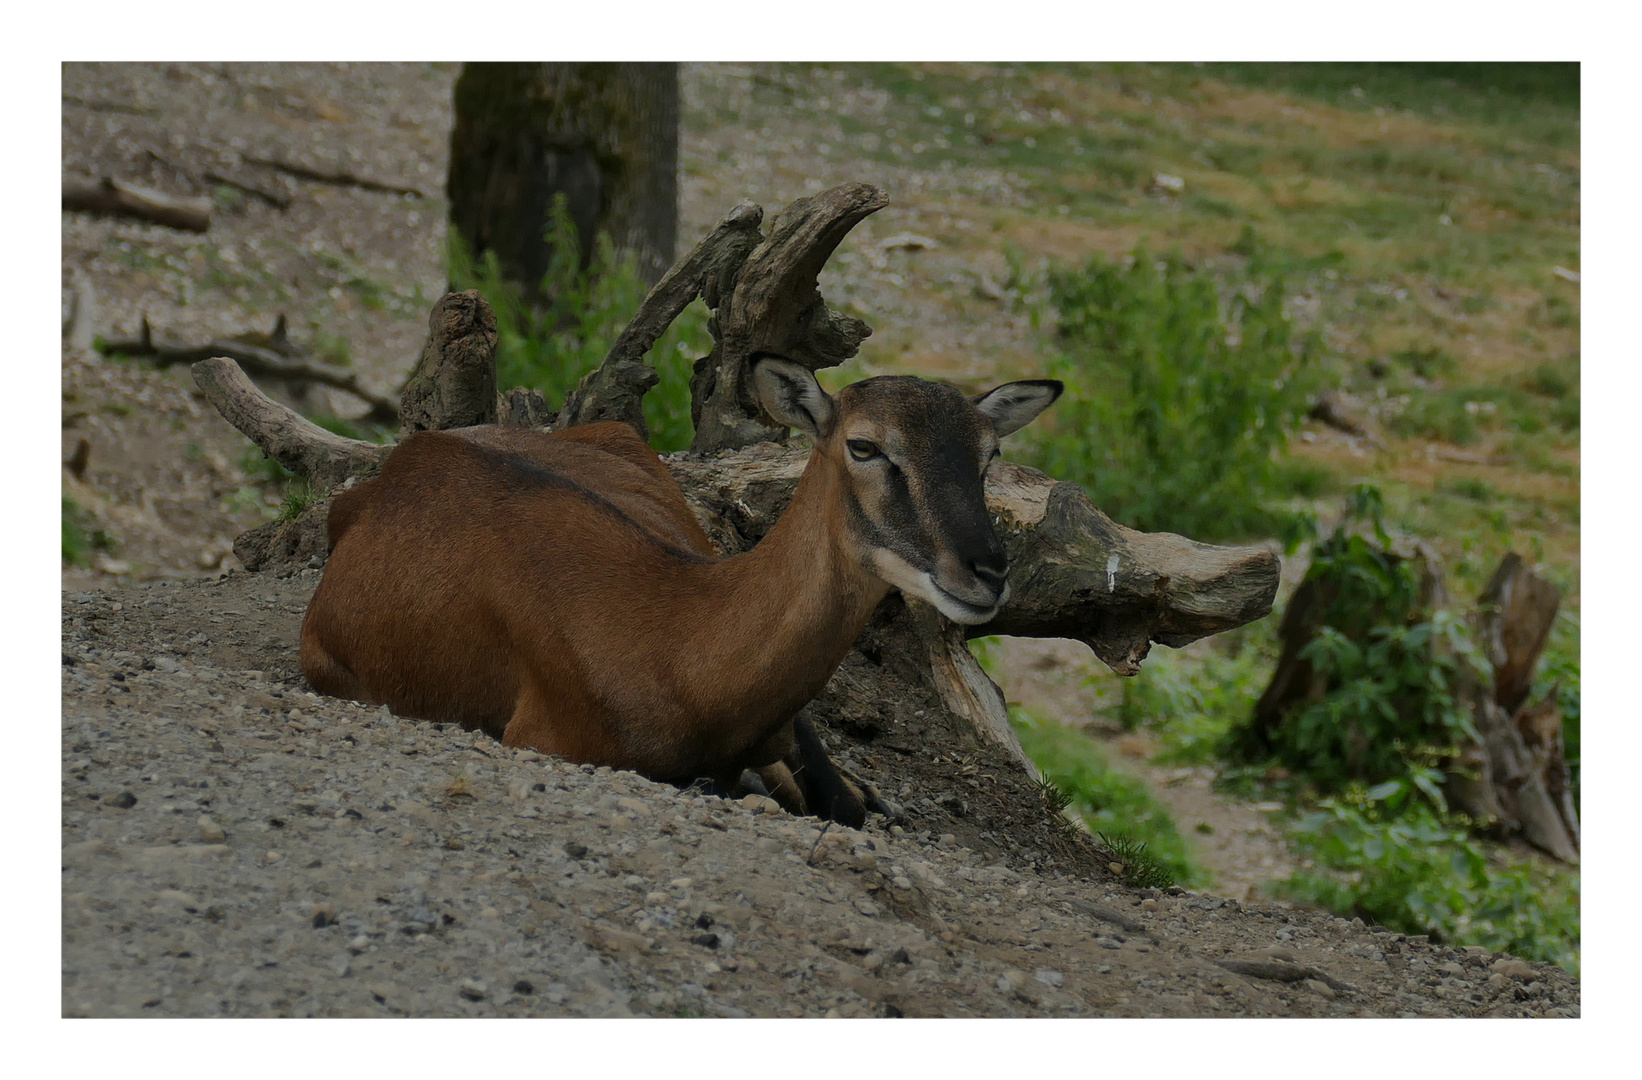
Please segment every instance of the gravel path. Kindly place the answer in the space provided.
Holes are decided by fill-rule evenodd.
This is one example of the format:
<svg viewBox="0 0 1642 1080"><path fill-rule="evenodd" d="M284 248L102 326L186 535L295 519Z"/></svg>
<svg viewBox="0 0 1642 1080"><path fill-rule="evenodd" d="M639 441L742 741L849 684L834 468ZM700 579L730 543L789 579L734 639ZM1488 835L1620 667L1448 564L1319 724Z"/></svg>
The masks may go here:
<svg viewBox="0 0 1642 1080"><path fill-rule="evenodd" d="M67 1016L1579 1016L1580 984L1559 969L1471 950L1448 949L1318 913L1184 892L1153 893L986 860L947 837L881 827L826 829L749 800L739 804L504 747L487 737L310 694L295 673L295 633L317 572L283 578L239 573L204 583L158 583L112 592L63 594L63 1013Z"/></svg>

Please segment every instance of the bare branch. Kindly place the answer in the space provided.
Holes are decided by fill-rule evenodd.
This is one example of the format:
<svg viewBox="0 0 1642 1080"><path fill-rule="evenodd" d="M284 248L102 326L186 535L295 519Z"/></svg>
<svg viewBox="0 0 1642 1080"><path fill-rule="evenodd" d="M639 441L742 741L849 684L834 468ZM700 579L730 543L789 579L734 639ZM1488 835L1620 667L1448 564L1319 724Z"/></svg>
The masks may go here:
<svg viewBox="0 0 1642 1080"><path fill-rule="evenodd" d="M209 230L212 203L207 198L173 195L111 178L91 179L70 177L63 180L62 209L134 218L174 228L201 233Z"/></svg>
<svg viewBox="0 0 1642 1080"><path fill-rule="evenodd" d="M284 467L309 480L316 490L325 490L348 479L376 471L390 448L331 434L294 411L267 398L232 358L214 357L194 364L191 370L196 383L223 417Z"/></svg>

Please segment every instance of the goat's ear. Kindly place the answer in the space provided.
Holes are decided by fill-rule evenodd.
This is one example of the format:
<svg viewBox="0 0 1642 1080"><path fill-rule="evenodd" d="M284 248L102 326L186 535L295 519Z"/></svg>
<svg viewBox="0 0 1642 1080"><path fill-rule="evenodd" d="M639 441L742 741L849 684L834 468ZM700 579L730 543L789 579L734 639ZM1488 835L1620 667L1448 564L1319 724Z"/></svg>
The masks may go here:
<svg viewBox="0 0 1642 1080"><path fill-rule="evenodd" d="M998 436L1005 436L1027 425L1054 402L1064 390L1064 384L1057 380L1025 380L1003 384L974 399L977 409L991 420Z"/></svg>
<svg viewBox="0 0 1642 1080"><path fill-rule="evenodd" d="M819 442L830 432L835 413L833 399L822 389L811 370L790 360L769 354L758 354L753 357L752 377L756 396L766 412L778 422L803 431Z"/></svg>

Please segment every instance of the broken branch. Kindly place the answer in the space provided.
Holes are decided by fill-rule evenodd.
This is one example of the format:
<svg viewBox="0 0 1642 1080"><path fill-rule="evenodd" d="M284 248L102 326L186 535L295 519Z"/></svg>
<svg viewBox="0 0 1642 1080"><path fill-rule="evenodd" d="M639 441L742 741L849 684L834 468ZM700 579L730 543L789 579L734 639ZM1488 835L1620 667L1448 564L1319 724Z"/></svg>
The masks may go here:
<svg viewBox="0 0 1642 1080"><path fill-rule="evenodd" d="M89 179L70 177L63 180L62 209L133 218L188 231L205 233L210 225L211 201L205 197L175 196L108 177Z"/></svg>
<svg viewBox="0 0 1642 1080"><path fill-rule="evenodd" d="M265 397L232 357L212 357L194 364L191 370L196 383L224 418L285 468L308 479L315 489L323 491L350 478L374 473L390 448L338 436L319 427L292 410Z"/></svg>

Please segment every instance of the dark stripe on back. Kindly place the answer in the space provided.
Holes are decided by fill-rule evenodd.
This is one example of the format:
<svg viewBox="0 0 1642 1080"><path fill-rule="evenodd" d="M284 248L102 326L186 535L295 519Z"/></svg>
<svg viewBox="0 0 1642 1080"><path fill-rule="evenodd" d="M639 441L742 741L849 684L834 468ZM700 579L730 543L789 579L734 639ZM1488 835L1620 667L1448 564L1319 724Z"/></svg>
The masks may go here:
<svg viewBox="0 0 1642 1080"><path fill-rule="evenodd" d="M480 456L504 483L514 486L513 494L521 494L525 490L552 488L572 494L649 540L664 552L686 562L704 564L719 562L717 558L679 547L660 537L634 519L622 509L598 493L565 476L526 458L482 444L462 440L466 448Z"/></svg>

